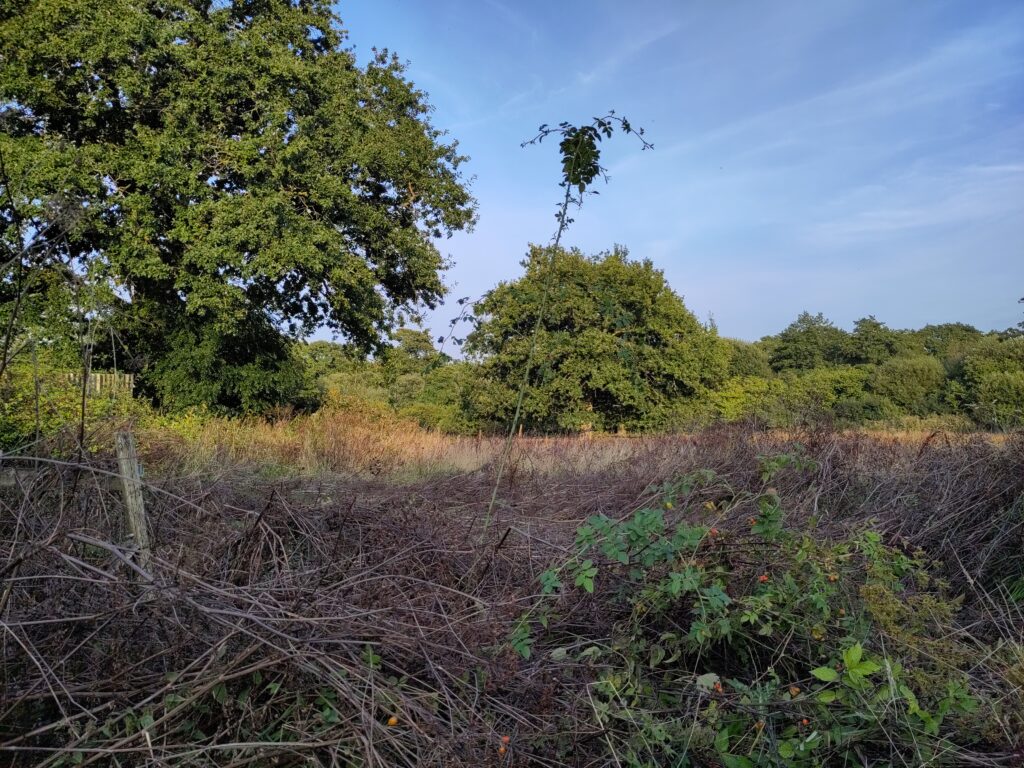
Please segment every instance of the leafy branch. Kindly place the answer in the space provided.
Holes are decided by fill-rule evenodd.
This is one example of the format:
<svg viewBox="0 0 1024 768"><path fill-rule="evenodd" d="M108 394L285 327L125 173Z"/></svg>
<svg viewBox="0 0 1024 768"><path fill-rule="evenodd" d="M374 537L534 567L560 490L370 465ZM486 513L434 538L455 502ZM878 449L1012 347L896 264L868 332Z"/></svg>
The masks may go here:
<svg viewBox="0 0 1024 768"><path fill-rule="evenodd" d="M586 194L598 194L597 190L588 190L592 183L599 177L608 182L607 169L601 165L601 142L612 137L617 129L623 134L636 136L640 142L642 151L655 148L645 137L644 128L634 128L628 119L610 110L606 115L594 118L590 124L576 125L564 121L553 127L546 124L540 126L535 136L521 143L522 148L540 144L549 137L560 137L559 146L561 157L562 179L559 185L565 191L556 216L558 226L553 241L553 246L557 247L564 233L573 220L567 216L571 206L581 207Z"/></svg>

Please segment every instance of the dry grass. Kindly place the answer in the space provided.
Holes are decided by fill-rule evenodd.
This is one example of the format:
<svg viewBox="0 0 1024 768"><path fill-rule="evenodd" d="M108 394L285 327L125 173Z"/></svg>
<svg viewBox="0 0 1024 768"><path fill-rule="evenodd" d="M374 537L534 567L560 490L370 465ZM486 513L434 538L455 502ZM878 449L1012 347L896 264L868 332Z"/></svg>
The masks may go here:
<svg viewBox="0 0 1024 768"><path fill-rule="evenodd" d="M364 413L354 409L327 409L308 416L289 416L275 420L212 418L182 421L143 430L142 441L150 462L161 468L162 474L198 474L217 466L256 467L289 475L337 474L354 477L384 476L393 482L406 482L427 477L479 471L495 460L502 451L505 439L491 436L459 437L421 429L417 424L376 412ZM513 461L522 468L554 475L586 468L596 470L647 451L648 442L641 438L622 439L610 436L584 437L527 437L516 440Z"/></svg>
<svg viewBox="0 0 1024 768"><path fill-rule="evenodd" d="M0 754L25 765L67 764L125 766L246 765L441 766L610 764L586 697L593 670L538 654L523 660L505 642L519 615L535 598L539 573L563 557L578 525L593 513L622 518L656 498L651 485L699 468L712 468L724 482L698 491L675 514L697 518L723 488L759 488L758 455L798 449L816 461L814 472L784 472L775 483L794 526L813 518L825 538L874 519L889 541L922 548L945 563L945 576L964 593L972 636L1012 649L1024 647L1024 614L1004 593L1008 573L1024 573L1024 440L934 434L923 440L822 432L783 436L723 428L691 436L627 440L525 440L517 445L499 491L496 519L486 531L481 524L492 486L498 441L444 438L348 413L271 423L211 421L189 435L148 434L148 499L155 555L151 572L134 565L118 497L97 480L114 465L104 458L87 468L53 463L29 485L0 490L2 665L0 672ZM569 622L583 638L601 638L612 621L593 600L569 608ZM985 765L1012 765L1015 743L971 758ZM738 503L717 525L740 529L751 510ZM513 749L498 761L499 736L511 735Z"/></svg>

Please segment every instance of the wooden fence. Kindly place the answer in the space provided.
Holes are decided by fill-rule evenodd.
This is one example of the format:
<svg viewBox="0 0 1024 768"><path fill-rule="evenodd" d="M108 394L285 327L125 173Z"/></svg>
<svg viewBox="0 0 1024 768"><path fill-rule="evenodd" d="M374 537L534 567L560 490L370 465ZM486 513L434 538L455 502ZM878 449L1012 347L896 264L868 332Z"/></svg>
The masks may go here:
<svg viewBox="0 0 1024 768"><path fill-rule="evenodd" d="M130 393L134 391L135 381L135 374L100 372L93 372L89 374L87 385L87 393L94 394L109 393L123 391ZM81 372L72 372L64 374L64 379L77 388L81 388L82 376Z"/></svg>

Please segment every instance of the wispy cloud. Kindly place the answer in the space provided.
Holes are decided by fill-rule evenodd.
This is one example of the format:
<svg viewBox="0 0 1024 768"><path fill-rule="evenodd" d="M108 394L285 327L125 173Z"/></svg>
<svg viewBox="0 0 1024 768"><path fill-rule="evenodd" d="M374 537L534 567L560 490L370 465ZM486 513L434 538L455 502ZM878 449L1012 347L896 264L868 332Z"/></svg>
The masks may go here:
<svg viewBox="0 0 1024 768"><path fill-rule="evenodd" d="M531 43L536 44L541 38L540 31L535 24L529 22L525 16L517 11L507 4L498 0L484 0L487 6L499 14L505 22L512 25L520 32L525 34Z"/></svg>
<svg viewBox="0 0 1024 768"><path fill-rule="evenodd" d="M803 308L823 311L841 323L871 312L898 326L957 319L993 329L1019 317L1024 268L1024 7L1020 0L921 3L863 0L681 3L677 0L456 1L377 0L351 6L353 37L391 40L413 60L409 75L432 91L436 124L449 127L472 159L467 171L478 175L481 221L475 233L444 245L457 262L448 279L475 291L517 274L526 238L549 231L556 147L518 153L517 145L536 123L581 119L612 106L645 127L656 151L640 153L628 140L601 146L613 183L576 213L571 242L591 252L622 242L638 257L651 257L701 317L712 311L724 332L752 338L780 329Z"/></svg>
<svg viewBox="0 0 1024 768"><path fill-rule="evenodd" d="M661 41L675 34L680 27L680 23L676 21L663 25L659 25L656 31L634 37L627 40L610 52L600 51L600 63L591 69L578 73L577 78L580 84L585 86L605 80L647 49Z"/></svg>
<svg viewBox="0 0 1024 768"><path fill-rule="evenodd" d="M836 218L813 225L808 232L809 245L824 247L839 247L891 239L895 236L919 234L927 230L945 230L1016 215L1024 225L1024 164L970 166L949 170L907 173L894 179L885 186L874 185L856 190L843 200Z"/></svg>
<svg viewBox="0 0 1024 768"><path fill-rule="evenodd" d="M859 76L828 89L792 100L772 108L730 120L682 141L659 147L659 157L666 158L705 150L717 144L740 148L746 154L761 150L796 145L800 140L814 141L824 130L835 131L854 124L870 128L872 122L939 104L998 80L1019 79L1024 70L1018 49L1024 39L1024 27L1010 24L995 24L973 28L926 52L917 59L888 70ZM637 167L638 159L633 156L611 170L618 171ZM947 127L937 123L921 136L926 139L934 132L943 132ZM878 141L891 141L891 136L881 136ZM990 102L989 108L997 108L999 104Z"/></svg>

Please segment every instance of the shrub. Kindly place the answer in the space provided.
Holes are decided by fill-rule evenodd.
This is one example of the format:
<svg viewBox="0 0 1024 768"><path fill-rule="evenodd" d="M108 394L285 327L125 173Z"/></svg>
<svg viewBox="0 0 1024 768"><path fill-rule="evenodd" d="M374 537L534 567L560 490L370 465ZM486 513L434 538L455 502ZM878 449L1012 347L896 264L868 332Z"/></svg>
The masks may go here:
<svg viewBox="0 0 1024 768"><path fill-rule="evenodd" d="M1007 429L1024 426L1024 370L1019 371L995 371L981 374L974 388L973 401L974 415L978 422L987 427L999 429Z"/></svg>
<svg viewBox="0 0 1024 768"><path fill-rule="evenodd" d="M64 435L77 439L77 432L82 416L82 398L80 386L74 383L75 372L53 365L46 357L41 357L36 366L27 359L18 359L8 367L0 383L0 452L22 448L38 439L52 441ZM133 399L130 392L113 390L89 393L85 403L85 427L88 447L91 442L90 438L99 427L104 434L109 434L109 425L143 416L147 413L146 405ZM37 446L35 452L42 452Z"/></svg>
<svg viewBox="0 0 1024 768"><path fill-rule="evenodd" d="M768 419L773 405L783 393L784 383L780 380L754 376L743 376L729 379L724 386L710 393L709 397L719 417L727 421L734 421L750 418Z"/></svg>
<svg viewBox="0 0 1024 768"><path fill-rule="evenodd" d="M837 403L862 397L868 374L863 368L848 366L837 366L829 368L817 368L798 373L792 372L784 374L783 379L786 385L775 408L776 412L774 420L778 425L795 424L808 420L834 417L833 410Z"/></svg>
<svg viewBox="0 0 1024 768"><path fill-rule="evenodd" d="M722 765L737 768L865 764L951 764L994 737L987 720L999 709L998 694L977 676L976 660L985 651L956 624L960 603L931 572L923 553L908 553L884 544L880 535L867 525L833 542L787 524L780 498L772 488L750 494L734 492L710 471L701 471L661 488L660 502L619 521L598 514L579 529L571 557L539 577L543 601L520 621L510 640L523 656L537 651L530 622L544 626L550 655L594 669L592 714L619 766L640 767ZM573 637L571 619L558 613L572 592L594 593L615 619L608 638ZM716 526L732 506L755 503L758 512L744 533L725 533ZM724 501L671 513L677 503L685 503L696 486L713 484ZM763 459L764 480L786 467L814 469L797 453Z"/></svg>
<svg viewBox="0 0 1024 768"><path fill-rule="evenodd" d="M884 362L871 372L867 385L871 392L880 397L886 398L908 414L916 416L923 416L942 409L942 397L946 376L942 363L937 358L926 356L917 356L906 358L893 358Z"/></svg>
<svg viewBox="0 0 1024 768"><path fill-rule="evenodd" d="M963 399L967 408L982 425L992 428L1010 428L1024 423L1024 390L1021 383L1024 372L1024 338L1010 338L1003 340L992 337L985 340L964 357L962 375L964 386Z"/></svg>
<svg viewBox="0 0 1024 768"><path fill-rule="evenodd" d="M860 395L841 399L836 402L833 411L839 422L850 424L862 424L866 422L890 422L900 417L903 413L890 399L868 392Z"/></svg>
<svg viewBox="0 0 1024 768"><path fill-rule="evenodd" d="M777 371L790 370L807 370L842 362L845 358L844 351L849 342L849 335L835 326L820 313L813 315L803 311L796 320L774 338L770 361L772 368Z"/></svg>
<svg viewBox="0 0 1024 768"><path fill-rule="evenodd" d="M772 376L772 371L769 361L769 353L763 345L735 339L724 339L730 350L731 354L729 362L728 373L729 377L761 377L766 378Z"/></svg>

